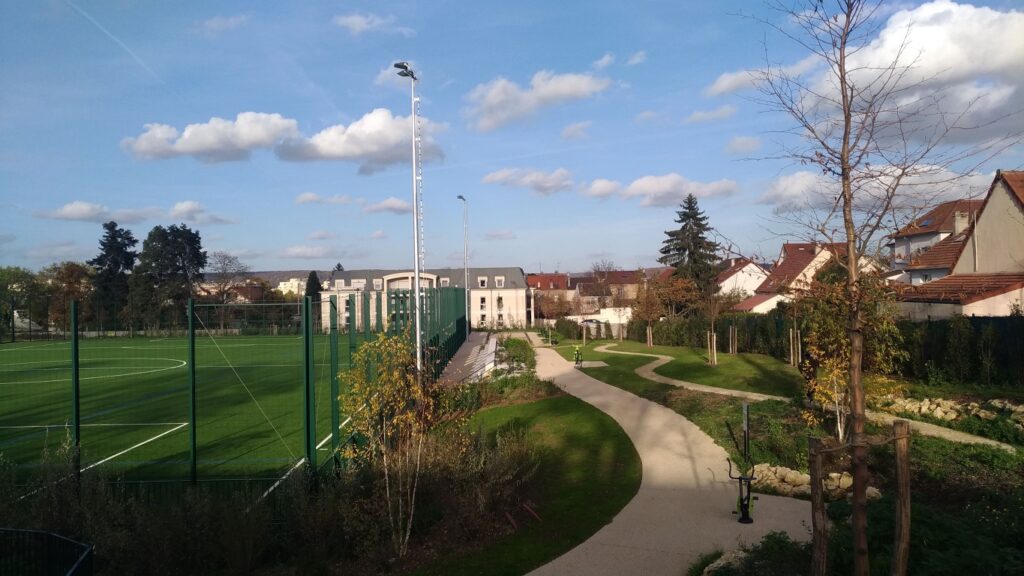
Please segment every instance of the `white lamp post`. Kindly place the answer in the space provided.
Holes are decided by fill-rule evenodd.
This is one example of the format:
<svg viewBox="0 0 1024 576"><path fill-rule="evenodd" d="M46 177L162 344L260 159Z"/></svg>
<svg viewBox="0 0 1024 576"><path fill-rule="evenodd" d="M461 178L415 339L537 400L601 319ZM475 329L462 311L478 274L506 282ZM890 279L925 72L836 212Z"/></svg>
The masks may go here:
<svg viewBox="0 0 1024 576"><path fill-rule="evenodd" d="M468 277L468 200L462 195L458 195L457 198L463 201L464 207L463 213L464 227L464 282L466 313L466 321L465 332L467 341L468 341L470 329L470 289Z"/></svg>
<svg viewBox="0 0 1024 576"><path fill-rule="evenodd" d="M420 229L421 225L420 204L420 196L419 192L421 176L419 156L418 103L416 95L416 85L417 79L413 70L407 62L399 62L394 64L399 76L410 78L411 82L411 110L413 126L412 157L412 180L414 223L414 277L413 281L414 299L414 320L417 372L422 371L422 361L421 298L420 273L422 258L420 243Z"/></svg>

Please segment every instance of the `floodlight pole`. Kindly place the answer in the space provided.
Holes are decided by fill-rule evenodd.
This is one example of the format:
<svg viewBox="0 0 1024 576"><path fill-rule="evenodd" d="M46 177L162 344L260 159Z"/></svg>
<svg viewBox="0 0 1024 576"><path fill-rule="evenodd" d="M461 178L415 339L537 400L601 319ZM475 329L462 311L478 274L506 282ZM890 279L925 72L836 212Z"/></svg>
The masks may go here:
<svg viewBox="0 0 1024 576"><path fill-rule="evenodd" d="M463 214L464 226L464 277L465 309L466 315L465 324L465 333L466 339L468 342L470 330L470 289L468 277L468 200L461 194L456 197L462 201L464 206Z"/></svg>
<svg viewBox="0 0 1024 576"><path fill-rule="evenodd" d="M416 353L416 365L418 373L422 371L422 362L423 356L421 322L421 298L420 275L422 259L420 244L420 229L421 225L420 202L420 192L421 172L419 162L419 147L418 104L416 94L416 86L417 78L412 68L405 62L398 62L393 66L400 70L397 75L410 78L411 82L411 114L413 125L412 156L412 181L414 228L414 277L413 282L414 304L414 322Z"/></svg>

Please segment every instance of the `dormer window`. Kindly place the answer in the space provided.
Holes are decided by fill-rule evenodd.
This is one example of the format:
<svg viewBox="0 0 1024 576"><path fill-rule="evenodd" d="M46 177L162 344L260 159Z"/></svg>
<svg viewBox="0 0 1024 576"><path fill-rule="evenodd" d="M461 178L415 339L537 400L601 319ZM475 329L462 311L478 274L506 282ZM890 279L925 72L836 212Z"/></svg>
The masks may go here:
<svg viewBox="0 0 1024 576"><path fill-rule="evenodd" d="M450 279L446 277L440 279L440 286L443 287L449 287L450 285Z"/></svg>
<svg viewBox="0 0 1024 576"><path fill-rule="evenodd" d="M495 284L496 288L504 288L505 284L505 278L502 276L499 276L495 277Z"/></svg>
<svg viewBox="0 0 1024 576"><path fill-rule="evenodd" d="M482 276L477 278L478 286L480 288L487 288L487 277Z"/></svg>

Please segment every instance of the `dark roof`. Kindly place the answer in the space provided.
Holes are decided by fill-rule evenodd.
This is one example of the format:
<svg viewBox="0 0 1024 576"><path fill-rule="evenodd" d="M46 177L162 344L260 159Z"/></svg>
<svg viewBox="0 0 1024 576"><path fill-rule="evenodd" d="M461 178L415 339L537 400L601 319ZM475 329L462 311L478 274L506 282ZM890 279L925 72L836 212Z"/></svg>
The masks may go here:
<svg viewBox="0 0 1024 576"><path fill-rule="evenodd" d="M955 214L966 212L969 216L980 210L984 200L954 200L937 205L925 214L914 220L891 236L895 238L931 233L945 232L950 233L954 232Z"/></svg>
<svg viewBox="0 0 1024 576"><path fill-rule="evenodd" d="M757 293L777 293L784 289L803 272L812 261L820 250L824 249L826 245L811 243L784 243L782 249L782 253L779 261L775 265L769 275L755 291Z"/></svg>
<svg viewBox="0 0 1024 576"><path fill-rule="evenodd" d="M730 266L718 274L715 279L717 284L721 284L750 264L760 268L759 265L746 258L735 258Z"/></svg>
<svg viewBox="0 0 1024 576"><path fill-rule="evenodd" d="M908 270L952 269L959 258L970 235L971 227L957 234L952 235L935 244L920 254L912 257L911 262L907 267Z"/></svg>
<svg viewBox="0 0 1024 576"><path fill-rule="evenodd" d="M1007 273L1003 274L953 274L928 283L903 288L899 296L902 301L913 302L927 302L967 304L1016 290L1024 288L1024 273Z"/></svg>
<svg viewBox="0 0 1024 576"><path fill-rule="evenodd" d="M515 267L484 267L478 268L471 267L468 269L470 286L476 288L476 277L485 276L491 279L496 276L503 276L505 280L505 288L526 288L526 277L521 268ZM363 279L367 286L372 286L372 279L381 279L386 276L394 274L412 274L412 269L365 269L363 270L347 270L334 273L334 279L340 279L345 281L346 286L350 286L353 279ZM424 273L433 274L440 278L448 278L452 287L463 287L464 281L464 268L434 268L421 270ZM330 271L319 276L321 281L330 281ZM488 288L494 286L489 284Z"/></svg>

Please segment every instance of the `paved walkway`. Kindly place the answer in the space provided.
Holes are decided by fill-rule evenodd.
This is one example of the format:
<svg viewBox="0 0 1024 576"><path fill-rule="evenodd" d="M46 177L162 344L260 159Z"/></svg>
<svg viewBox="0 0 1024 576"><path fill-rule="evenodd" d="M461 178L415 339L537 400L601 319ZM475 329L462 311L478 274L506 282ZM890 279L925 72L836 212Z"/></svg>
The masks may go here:
<svg viewBox="0 0 1024 576"><path fill-rule="evenodd" d="M598 352L615 354L653 357L654 361L639 367L635 371L639 376L652 381L703 392L738 397L756 401L767 400L790 401L785 397L733 390L699 384L675 379L655 373L657 368L673 360L670 356L654 354L619 351L610 349L614 344L607 344L594 348ZM922 435L940 438L959 443L974 444L983 444L1000 448L1012 452L1016 450L1013 446L987 438L958 431L930 423L907 419L912 430ZM890 425L895 420L901 418L887 413L867 410L868 419L877 423Z"/></svg>
<svg viewBox="0 0 1024 576"><path fill-rule="evenodd" d="M694 424L674 411L592 378L575 369L552 349L537 348L537 373L540 378L551 380L562 389L596 407L615 419L631 439L642 461L642 482L638 493L611 522L582 544L531 573L538 576L555 575L679 575L702 554L718 549L729 550L741 543L756 543L769 531L782 530L799 539L809 539L810 505L807 501L761 494L753 509L754 524L742 525L732 513L736 505L737 487L727 476L726 452Z"/></svg>

